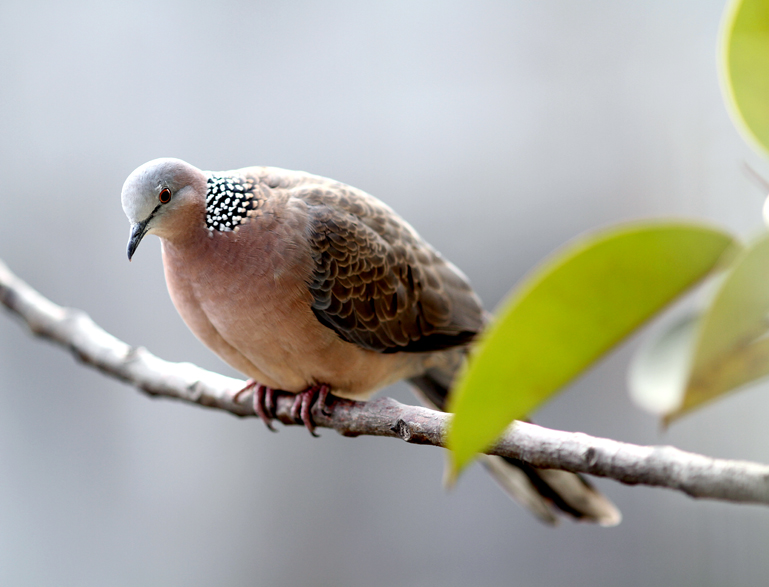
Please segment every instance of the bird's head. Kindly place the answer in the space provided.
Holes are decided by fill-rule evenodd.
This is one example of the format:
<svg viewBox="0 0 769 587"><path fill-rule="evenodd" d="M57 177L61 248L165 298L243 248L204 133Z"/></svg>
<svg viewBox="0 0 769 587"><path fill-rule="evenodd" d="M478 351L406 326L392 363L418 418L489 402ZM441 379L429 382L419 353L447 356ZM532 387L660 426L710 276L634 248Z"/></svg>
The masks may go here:
<svg viewBox="0 0 769 587"><path fill-rule="evenodd" d="M203 172L182 160L171 158L162 158L150 161L142 165L132 172L124 183L121 197L123 209L131 224L131 230L127 249L128 259L130 260L143 237L150 232L161 237L170 237L181 223L182 211L205 203L206 177Z"/></svg>

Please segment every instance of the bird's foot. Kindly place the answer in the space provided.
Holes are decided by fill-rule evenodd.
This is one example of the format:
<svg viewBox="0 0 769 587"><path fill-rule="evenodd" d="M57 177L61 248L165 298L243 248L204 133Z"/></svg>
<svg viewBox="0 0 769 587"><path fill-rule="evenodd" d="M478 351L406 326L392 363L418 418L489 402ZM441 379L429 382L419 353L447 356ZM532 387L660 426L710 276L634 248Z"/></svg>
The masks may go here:
<svg viewBox="0 0 769 587"><path fill-rule="evenodd" d="M312 435L316 437L319 436L315 432L315 425L313 421L311 412L313 405L317 406L324 415L330 415L326 408L326 401L330 392L330 387L325 384L312 386L296 395L291 411L292 418L298 422L302 422Z"/></svg>
<svg viewBox="0 0 769 587"><path fill-rule="evenodd" d="M234 395L233 400L236 404L242 394L254 388L253 397L253 405L254 411L265 424L270 431L278 432L273 426L272 421L275 416L275 395L276 391L272 388L258 383L252 379L249 379L245 387L240 390Z"/></svg>

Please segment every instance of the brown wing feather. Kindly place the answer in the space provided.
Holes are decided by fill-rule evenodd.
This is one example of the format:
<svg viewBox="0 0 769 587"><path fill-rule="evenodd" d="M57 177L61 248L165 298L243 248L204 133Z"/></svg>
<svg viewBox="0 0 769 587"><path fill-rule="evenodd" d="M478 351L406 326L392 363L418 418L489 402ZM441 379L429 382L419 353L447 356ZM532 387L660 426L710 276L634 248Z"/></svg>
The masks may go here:
<svg viewBox="0 0 769 587"><path fill-rule="evenodd" d="M438 350L467 343L479 332L483 324L481 304L464 277L418 236L416 232L387 206L365 193L340 183L313 176L304 176L313 181L303 182L291 189L292 195L306 203L309 218L308 235L314 268L308 287L313 297L312 309L319 321L336 332L344 340L378 352L422 352Z"/></svg>

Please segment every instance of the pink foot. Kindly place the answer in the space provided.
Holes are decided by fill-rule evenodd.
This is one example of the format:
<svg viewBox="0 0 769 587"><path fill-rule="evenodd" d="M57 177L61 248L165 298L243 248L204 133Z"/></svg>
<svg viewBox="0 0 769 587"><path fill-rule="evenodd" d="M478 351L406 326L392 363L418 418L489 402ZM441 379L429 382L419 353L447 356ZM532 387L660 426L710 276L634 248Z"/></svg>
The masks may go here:
<svg viewBox="0 0 769 587"><path fill-rule="evenodd" d="M237 392L232 399L236 403L242 394L254 388L253 399L253 403L254 411L265 424L270 431L277 432L271 423L274 416L275 402L275 390L271 388L258 383L250 378L245 387Z"/></svg>
<svg viewBox="0 0 769 587"><path fill-rule="evenodd" d="M310 387L304 391L297 394L294 401L291 411L292 418L297 422L301 421L313 436L318 436L315 432L315 426L312 417L311 410L313 405L317 405L323 414L329 414L326 410L326 401L330 391L330 387L325 384Z"/></svg>

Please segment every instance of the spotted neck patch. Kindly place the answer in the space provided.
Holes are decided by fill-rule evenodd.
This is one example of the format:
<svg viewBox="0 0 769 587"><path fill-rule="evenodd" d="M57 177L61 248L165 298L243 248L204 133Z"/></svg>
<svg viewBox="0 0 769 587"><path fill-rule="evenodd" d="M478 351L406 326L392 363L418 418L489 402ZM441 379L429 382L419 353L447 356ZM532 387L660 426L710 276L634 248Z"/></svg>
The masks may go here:
<svg viewBox="0 0 769 587"><path fill-rule="evenodd" d="M206 227L210 234L214 231L226 232L235 230L255 213L259 206L261 200L255 193L255 183L252 179L226 175L218 175L211 173L207 180L206 209Z"/></svg>

